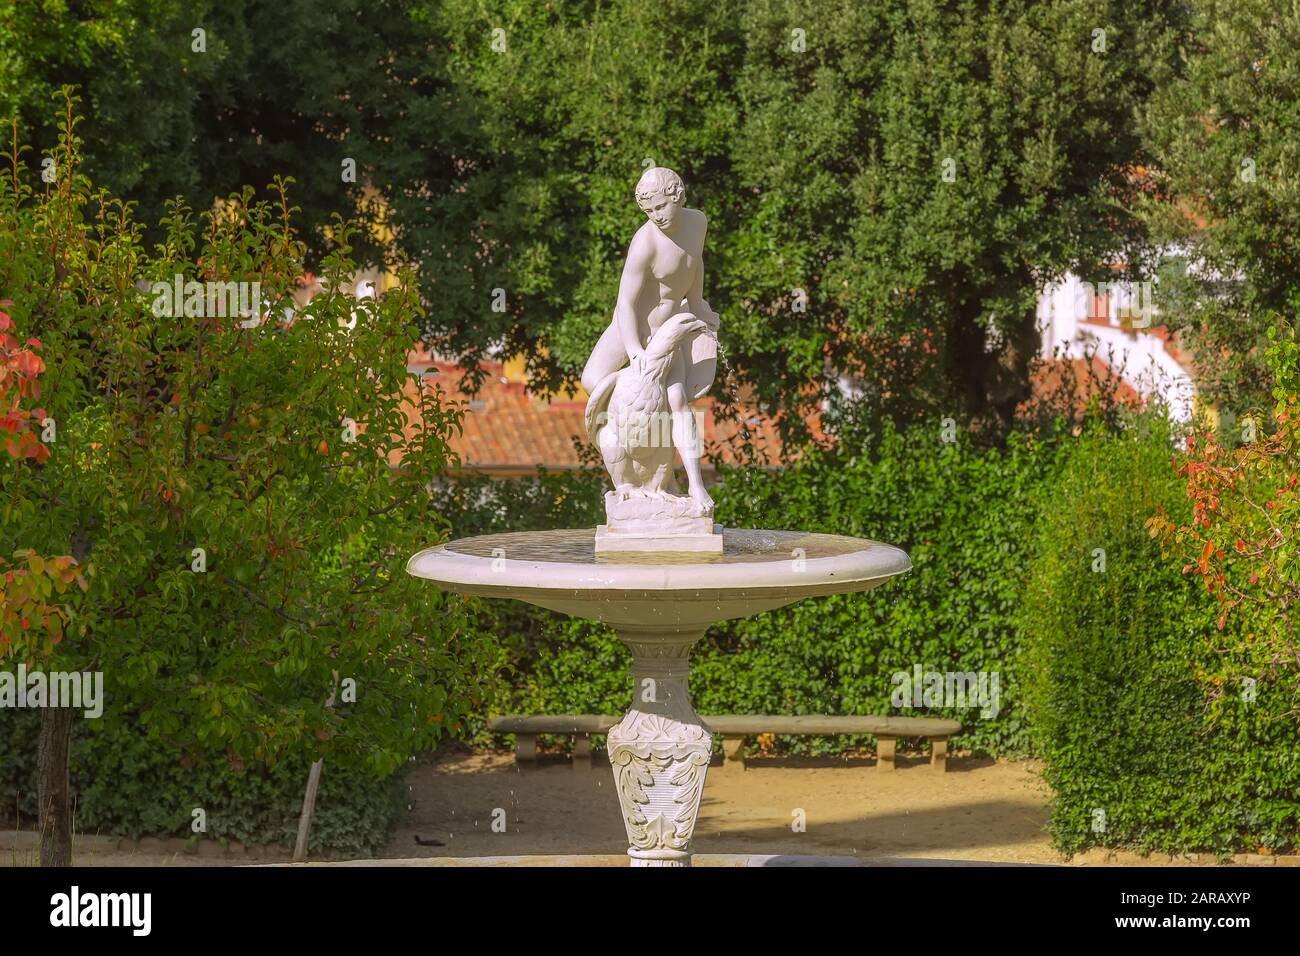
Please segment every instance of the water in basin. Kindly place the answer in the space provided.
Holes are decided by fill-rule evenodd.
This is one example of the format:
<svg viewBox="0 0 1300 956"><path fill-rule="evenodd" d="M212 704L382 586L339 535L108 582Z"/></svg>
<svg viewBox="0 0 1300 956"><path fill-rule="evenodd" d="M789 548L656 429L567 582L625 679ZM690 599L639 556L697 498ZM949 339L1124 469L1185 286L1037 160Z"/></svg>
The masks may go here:
<svg viewBox="0 0 1300 956"><path fill-rule="evenodd" d="M594 530L589 528L491 534L454 540L443 546L446 551L478 557L492 558L500 554L517 561L586 565L621 564L657 565L672 564L724 564L789 561L795 549L803 549L802 557L809 560L840 556L861 551L875 543L866 539L827 534L762 530L724 529L724 549L721 555L664 552L654 553L596 554L594 547Z"/></svg>

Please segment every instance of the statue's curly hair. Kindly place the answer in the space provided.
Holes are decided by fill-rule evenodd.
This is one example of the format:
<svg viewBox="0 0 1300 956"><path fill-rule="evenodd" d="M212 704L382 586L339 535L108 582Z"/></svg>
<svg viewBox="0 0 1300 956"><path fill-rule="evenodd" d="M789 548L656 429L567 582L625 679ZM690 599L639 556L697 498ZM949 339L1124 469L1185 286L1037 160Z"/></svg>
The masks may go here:
<svg viewBox="0 0 1300 956"><path fill-rule="evenodd" d="M655 196L662 193L675 202L685 202L685 186L678 174L666 167L652 166L643 173L635 187L635 197L640 206Z"/></svg>

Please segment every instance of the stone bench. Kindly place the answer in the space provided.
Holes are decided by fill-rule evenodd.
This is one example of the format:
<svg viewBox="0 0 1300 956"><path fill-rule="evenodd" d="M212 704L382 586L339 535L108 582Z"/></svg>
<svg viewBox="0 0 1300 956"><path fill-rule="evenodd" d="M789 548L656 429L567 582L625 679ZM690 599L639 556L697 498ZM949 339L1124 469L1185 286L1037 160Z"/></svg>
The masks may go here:
<svg viewBox="0 0 1300 956"><path fill-rule="evenodd" d="M932 744L931 767L940 772L946 771L947 738L961 731L960 722L946 719L909 717L854 716L719 715L701 718L710 731L722 736L725 766L744 770L743 744L746 736L762 733L793 735L823 735L870 734L877 737L878 767L883 770L894 770L895 742L898 737L927 737ZM574 770L591 767L591 734L605 733L621 719L612 715L532 715L494 717L487 721L488 730L498 733L513 733L517 735L516 761L532 763L537 759L536 738L541 733L574 735L573 764Z"/></svg>

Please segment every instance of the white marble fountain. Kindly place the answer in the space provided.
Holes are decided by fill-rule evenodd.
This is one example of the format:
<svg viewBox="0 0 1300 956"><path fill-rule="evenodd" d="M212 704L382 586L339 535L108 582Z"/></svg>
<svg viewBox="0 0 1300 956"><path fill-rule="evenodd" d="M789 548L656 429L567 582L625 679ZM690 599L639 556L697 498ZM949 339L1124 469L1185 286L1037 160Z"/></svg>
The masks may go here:
<svg viewBox="0 0 1300 956"><path fill-rule="evenodd" d="M637 199L648 218L631 242L613 320L594 351L583 376L589 437L599 446L615 488L605 498L607 523L596 528L499 534L459 539L412 556L407 571L457 593L520 600L573 616L610 624L632 653L632 705L608 736L608 749L630 845L632 866L690 866L692 838L714 738L692 706L688 692L689 652L711 624L771 610L805 598L868 590L911 568L908 556L900 549L866 539L788 531L724 529L713 522L713 505L700 478L698 432L687 402L708 390L716 367L716 315L702 298L704 214L685 207L682 181L667 168L649 169L637 185ZM679 453L688 479L688 494L679 495L672 469Z"/></svg>

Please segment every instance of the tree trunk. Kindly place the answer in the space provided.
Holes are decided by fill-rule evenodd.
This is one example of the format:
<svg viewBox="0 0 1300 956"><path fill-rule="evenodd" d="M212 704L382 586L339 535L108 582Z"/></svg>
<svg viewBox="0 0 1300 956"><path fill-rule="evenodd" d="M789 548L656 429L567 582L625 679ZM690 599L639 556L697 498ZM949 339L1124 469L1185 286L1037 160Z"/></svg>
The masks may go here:
<svg viewBox="0 0 1300 956"><path fill-rule="evenodd" d="M38 743L37 778L39 815L38 820L41 834L40 863L43 867L68 866L71 862L72 811L69 777L69 758L70 742L75 712L74 708L46 706L42 709Z"/></svg>
<svg viewBox="0 0 1300 956"><path fill-rule="evenodd" d="M967 412L976 423L1001 435L1011 428L1019 405L1030 397L1029 371L1031 363L1038 354L1041 339L1037 329L1036 314L1032 309L1019 316L1010 329L1003 332L1000 343L990 351L987 333L980 312L972 308L960 313L951 330L952 341L949 353L949 375Z"/></svg>
<svg viewBox="0 0 1300 956"><path fill-rule="evenodd" d="M308 856L309 842L320 778L324 760L317 760L311 766L301 811L296 843L293 855L293 863L305 862Z"/></svg>
<svg viewBox="0 0 1300 956"><path fill-rule="evenodd" d="M311 766L300 815L299 826L293 858L293 862L305 862L308 856L309 840L323 763L323 759L314 762ZM333 687L324 706L329 710L334 707L339 677L338 671L333 671Z"/></svg>

